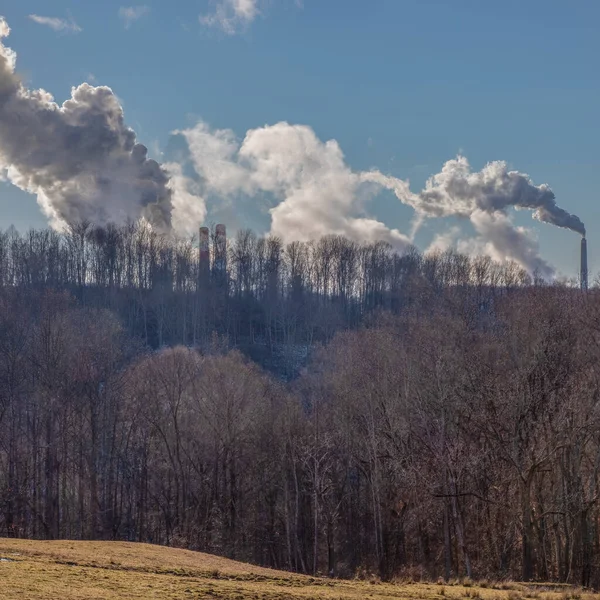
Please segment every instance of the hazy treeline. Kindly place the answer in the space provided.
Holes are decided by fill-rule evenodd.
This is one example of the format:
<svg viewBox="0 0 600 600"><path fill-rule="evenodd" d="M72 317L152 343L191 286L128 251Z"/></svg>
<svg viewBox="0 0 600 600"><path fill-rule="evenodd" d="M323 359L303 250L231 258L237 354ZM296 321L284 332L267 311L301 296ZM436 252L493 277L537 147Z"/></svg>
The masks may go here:
<svg viewBox="0 0 600 600"><path fill-rule="evenodd" d="M75 241L45 231L23 238L10 234L3 236L0 299L0 536L139 540L198 549L276 567L346 576L368 569L386 578L405 572L426 577L463 575L568 581L600 587L600 306L594 290L588 294L558 286L531 285L519 271L450 253L436 257L396 256L386 246L360 247L338 237L291 247L308 256L297 271L293 250L243 234L252 247L250 271L236 255L238 240L231 243L225 305L261 307L262 320L272 302L274 330L280 335L282 315L292 320L296 288L308 313L297 319L299 332L320 315L325 343L314 349L300 376L285 384L233 349L236 329L207 329L202 346L149 349L126 313L127 300L142 306L158 290L127 274L127 260L118 270L101 271L94 260L97 246L85 239L85 276ZM203 297L193 272L179 288L176 269L169 270L169 285L162 289L166 321L207 320L218 304L205 303L185 316L176 303ZM275 245L280 269L273 287L259 265ZM45 240L56 245L56 263L49 249L38 254L50 267L34 267L32 246ZM342 248L357 257L346 280ZM153 261L142 252L134 263L143 273ZM219 275L212 273L208 290L218 299ZM324 248L335 249L330 263L319 257ZM246 328L251 317L239 312L234 318Z"/></svg>
<svg viewBox="0 0 600 600"><path fill-rule="evenodd" d="M284 244L277 237L258 237L250 231L240 231L228 241L226 261L215 261L214 231L210 265L200 265L197 240L174 240L154 232L148 227L138 223L125 226L93 227L87 224L74 225L68 233L60 234L49 229L32 230L22 236L13 229L0 234L0 285L38 290L50 288L70 292L81 307L105 308L117 313L128 334L141 338L153 348L178 344L198 346L208 343L214 332L227 336L230 342L263 364L272 364L284 375L294 375L308 345L329 340L336 330L357 326L374 308L398 312L415 301L416 287L423 286L436 293L448 286L468 286L476 291L497 292L531 283L531 278L513 262L501 265L485 257L472 260L453 251L424 257L415 250L400 255L385 243L358 244L341 236L327 236L316 242Z"/></svg>

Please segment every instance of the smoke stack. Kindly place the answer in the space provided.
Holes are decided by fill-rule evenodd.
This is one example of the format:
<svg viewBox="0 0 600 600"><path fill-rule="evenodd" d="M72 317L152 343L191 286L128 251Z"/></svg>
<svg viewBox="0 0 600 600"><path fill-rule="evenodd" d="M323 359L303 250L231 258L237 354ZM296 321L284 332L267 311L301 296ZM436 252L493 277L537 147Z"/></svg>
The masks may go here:
<svg viewBox="0 0 600 600"><path fill-rule="evenodd" d="M587 242L585 237L582 237L581 244L581 256L580 277L580 281L581 289L585 292L588 288L588 276L587 253Z"/></svg>
<svg viewBox="0 0 600 600"><path fill-rule="evenodd" d="M199 231L199 242L200 262L203 267L208 266L210 258L209 243L209 231L208 227L201 227Z"/></svg>
<svg viewBox="0 0 600 600"><path fill-rule="evenodd" d="M214 265L216 270L223 272L226 270L226 226L223 224L217 224L215 231L215 256Z"/></svg>

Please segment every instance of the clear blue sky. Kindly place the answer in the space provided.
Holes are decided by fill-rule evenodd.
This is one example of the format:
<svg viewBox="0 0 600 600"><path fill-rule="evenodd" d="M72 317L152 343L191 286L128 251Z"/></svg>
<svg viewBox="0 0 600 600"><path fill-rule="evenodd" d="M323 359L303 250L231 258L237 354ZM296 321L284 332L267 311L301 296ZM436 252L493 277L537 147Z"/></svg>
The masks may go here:
<svg viewBox="0 0 600 600"><path fill-rule="evenodd" d="M6 43L18 53L18 69L31 87L48 89L60 103L69 96L70 88L93 76L96 82L111 86L123 103L128 124L135 129L139 139L152 149L170 150L170 131L192 125L199 117L218 128L231 128L241 137L247 129L284 120L311 126L322 140L336 138L353 169L376 167L387 173L410 180L415 191L450 158L462 151L477 170L490 160L504 159L514 168L529 174L536 184L549 183L562 207L580 216L589 229L590 271L600 270L600 212L598 208L600 77L600 2L596 0L503 0L303 0L267 0L259 4L261 13L233 36L200 23L198 17L215 9L211 0L145 1L150 10L126 29L118 13L123 1L3 0L0 10L13 30ZM531 221L529 214L518 215L517 220L537 231L542 255L566 275L576 275L579 237L574 233ZM0 184L0 228L13 223L21 229L45 224L34 198L6 184ZM385 194L376 203L376 213L390 225L406 230L410 211ZM83 31L77 33L57 32L28 18L30 14L73 19ZM430 236L437 223L422 233Z"/></svg>

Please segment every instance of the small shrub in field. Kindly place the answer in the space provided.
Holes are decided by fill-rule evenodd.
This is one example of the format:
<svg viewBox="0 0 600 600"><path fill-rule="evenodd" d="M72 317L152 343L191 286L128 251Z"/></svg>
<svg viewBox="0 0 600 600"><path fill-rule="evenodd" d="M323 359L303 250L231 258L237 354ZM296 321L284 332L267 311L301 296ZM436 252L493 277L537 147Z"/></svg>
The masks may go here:
<svg viewBox="0 0 600 600"><path fill-rule="evenodd" d="M509 581L504 580L502 581L497 581L495 585L495 589L504 590L509 590L514 589L514 587L513 583Z"/></svg>
<svg viewBox="0 0 600 600"><path fill-rule="evenodd" d="M461 582L461 584L465 587L472 587L473 583L473 582L469 577L465 577Z"/></svg>
<svg viewBox="0 0 600 600"><path fill-rule="evenodd" d="M521 600L523 599L522 595L516 592L516 591L510 590L507 596L507 599L510 600Z"/></svg>
<svg viewBox="0 0 600 600"><path fill-rule="evenodd" d="M368 575L367 570L362 566L360 566L355 572L355 579L360 580L366 580Z"/></svg>

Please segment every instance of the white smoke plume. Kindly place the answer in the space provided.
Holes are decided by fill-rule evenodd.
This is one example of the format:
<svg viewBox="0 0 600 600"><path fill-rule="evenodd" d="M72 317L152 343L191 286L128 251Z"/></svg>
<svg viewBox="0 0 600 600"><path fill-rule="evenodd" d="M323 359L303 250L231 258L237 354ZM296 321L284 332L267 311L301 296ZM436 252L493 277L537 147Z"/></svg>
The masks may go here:
<svg viewBox="0 0 600 600"><path fill-rule="evenodd" d="M553 268L540 257L537 242L532 232L514 224L508 211L512 208L532 210L535 219L585 234L585 228L580 219L558 207L552 190L546 185L535 186L527 175L509 170L504 162L491 162L478 172L473 173L466 158L460 156L445 163L440 173L432 176L421 193L413 193L408 182L376 171L354 172L345 163L342 151L335 139L323 143L309 127L285 123L249 130L240 144L231 130L212 130L201 121L194 127L180 132L187 141L194 166L209 194L225 197L270 193L279 201L271 210L271 232L286 241L314 239L325 234L337 233L362 241L386 240L399 250L409 245L419 224L429 218L454 216L469 220L478 237L461 241L455 228L434 241L433 247L454 245L477 252L483 251L499 261L514 261L531 273L552 276ZM369 197L383 188L393 191L399 200L415 210L414 229L406 235L364 214Z"/></svg>
<svg viewBox="0 0 600 600"><path fill-rule="evenodd" d="M433 175L427 182L424 190L417 194L411 192L407 182L373 171L361 174L364 180L374 182L393 191L402 202L411 206L421 218L456 216L469 219L488 253L496 260L513 260L530 272L537 272L546 276L552 275L553 268L540 257L536 240L528 230L513 224L507 211L511 208L532 210L534 219L585 234L585 227L581 220L558 206L553 192L546 184L535 186L528 175L514 171L509 171L504 161L489 162L480 172L472 172L466 157L459 156L446 162L440 173Z"/></svg>
<svg viewBox="0 0 600 600"><path fill-rule="evenodd" d="M95 87L85 83L71 90L71 98L59 106L46 90L28 90L15 72L15 53L1 43L1 39L9 35L10 30L5 20L0 17L0 169L14 185L37 196L38 202L54 227L61 228L68 222L85 221L100 224L145 218L159 230L170 231L174 192L181 191L181 181L170 182L168 173L155 161L147 158L147 148L136 142L135 132L125 125L122 107L111 89L103 86ZM184 203L179 199L176 204L180 208Z"/></svg>
<svg viewBox="0 0 600 600"><path fill-rule="evenodd" d="M71 98L59 106L47 91L27 89L15 72L16 54L1 42L11 32L5 20L0 17L0 177L35 195L54 226L61 227L70 222L89 221L98 224L144 218L159 230L190 235L206 217L205 197L222 201L243 196L267 196L277 203L270 209L272 233L286 241L314 239L333 232L360 241L385 240L401 251L411 243L417 227L428 218L453 216L469 220L478 237L460 241L455 230L434 242L435 248L450 245L482 251L499 260L513 260L529 271L551 276L553 270L539 255L537 243L531 232L512 223L511 208L531 210L535 219L586 234L582 220L557 206L553 191L546 185L535 185L527 175L509 170L504 162L491 162L478 172L473 172L466 158L460 156L445 163L440 173L431 176L422 192L412 193L408 182L374 170L359 172L350 169L336 140L321 141L310 127L283 122L247 131L241 143L231 130L212 130L203 122L177 133L185 137L199 182L190 181L178 164L161 165L147 157L146 147L136 142L135 132L125 125L122 107L110 88L85 83L71 90ZM400 201L414 209L415 216L408 235L372 217L367 211L370 198L383 189L392 190Z"/></svg>
<svg viewBox="0 0 600 600"><path fill-rule="evenodd" d="M439 216L450 214L468 216L477 209L490 213L505 210L510 207L533 210L533 217L537 220L572 230L584 235L586 230L580 219L557 206L554 193L546 184L535 186L528 175L513 171L509 171L504 161L489 162L480 172L473 173L466 158L460 156L445 163L442 171L429 179L424 190L419 195L420 202L416 208L424 213Z"/></svg>
<svg viewBox="0 0 600 600"><path fill-rule="evenodd" d="M530 231L525 228L515 226L507 215L501 211L488 212L477 208L470 216L470 220L479 235L478 241L484 243L483 248L478 253L485 253L498 262L503 262L507 260L514 261L531 273L537 274L545 278L554 276L554 270L552 266L539 256L539 250L537 242Z"/></svg>
<svg viewBox="0 0 600 600"><path fill-rule="evenodd" d="M179 132L187 141L194 166L208 193L222 197L238 194L253 195L270 192L279 203L271 209L271 232L287 242L296 240L305 241L333 233L364 241L386 240L396 248L403 249L410 243L410 239L396 229L391 229L381 222L363 215L371 191L363 183L359 174L352 171L345 163L342 151L336 141L321 142L310 127L290 124L284 122L248 131L242 144L237 141L231 130L212 130L202 121L193 128Z"/></svg>
<svg viewBox="0 0 600 600"><path fill-rule="evenodd" d="M467 159L462 156L445 163L440 173L434 175L427 181L425 189L417 195L411 193L405 181L383 175L377 171L365 173L362 177L367 181L373 181L393 190L401 201L410 205L419 213L427 217L459 216L468 217L477 209L490 213L505 210L510 207L533 210L533 217L537 220L573 230L585 236L585 228L580 219L557 206L554 193L546 184L535 186L528 175L508 170L507 165L504 161L489 162L480 172L472 172Z"/></svg>
<svg viewBox="0 0 600 600"><path fill-rule="evenodd" d="M198 182L184 175L181 165L177 163L165 163L163 167L169 175L170 179L168 186L172 193L172 228L180 236L190 237L196 234L200 225L205 222L207 212L206 207Z"/></svg>
<svg viewBox="0 0 600 600"><path fill-rule="evenodd" d="M425 254L433 254L445 252L456 246L461 233L459 226L453 226L446 230L438 233L437 233L425 251Z"/></svg>

